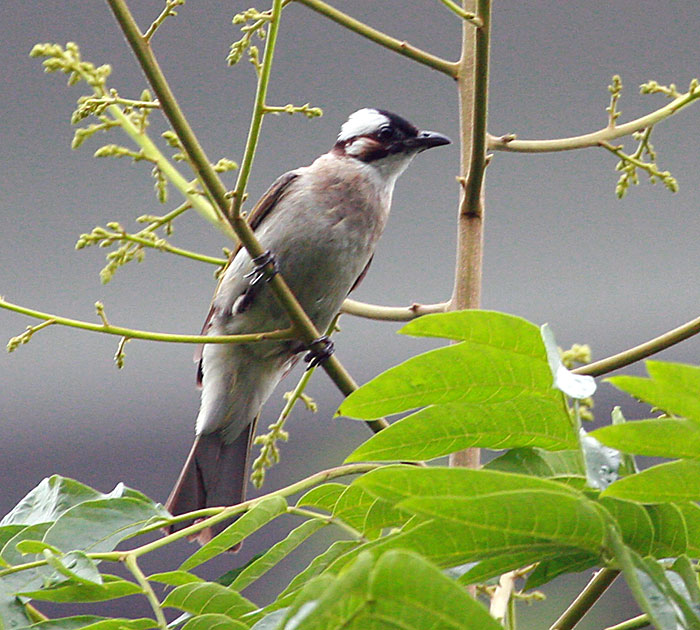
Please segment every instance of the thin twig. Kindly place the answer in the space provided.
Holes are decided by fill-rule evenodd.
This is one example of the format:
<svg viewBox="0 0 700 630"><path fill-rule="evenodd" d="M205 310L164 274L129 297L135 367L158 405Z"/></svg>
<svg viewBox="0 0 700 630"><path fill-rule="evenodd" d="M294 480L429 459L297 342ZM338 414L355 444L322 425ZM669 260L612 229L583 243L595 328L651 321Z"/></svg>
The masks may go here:
<svg viewBox="0 0 700 630"><path fill-rule="evenodd" d="M649 614L642 614L615 625L605 628L605 630L636 630L652 625L648 615Z"/></svg>
<svg viewBox="0 0 700 630"><path fill-rule="evenodd" d="M426 314L445 312L449 303L445 302L434 304L419 304L415 303L407 307L399 307L383 306L366 303L350 299L346 299L341 308L342 313L374 320L393 321L409 321Z"/></svg>
<svg viewBox="0 0 700 630"><path fill-rule="evenodd" d="M454 78L457 78L458 64L441 58L424 51L406 42L392 37L350 16L320 0L297 0L298 2L319 13L346 28L386 48ZM469 23L470 28L474 27Z"/></svg>
<svg viewBox="0 0 700 630"><path fill-rule="evenodd" d="M627 350L598 361L573 369L573 373L599 376L621 368L662 351L699 333L700 333L700 316L680 326L644 343Z"/></svg>
<svg viewBox="0 0 700 630"><path fill-rule="evenodd" d="M686 93L679 96L666 105L651 113L629 122L612 127L608 126L594 132L572 137L547 140L518 140L512 134L499 137L488 135L488 149L498 151L533 153L554 152L601 146L602 142L608 142L634 133L650 127L674 114L694 101L700 99L700 87L696 87Z"/></svg>
<svg viewBox="0 0 700 630"><path fill-rule="evenodd" d="M264 332L246 334L213 336L203 335L184 335L146 331L117 326L108 323L97 323L67 318L31 309L8 302L0 295L0 307L9 310L54 324L133 339L140 339L163 342L200 344L205 343L251 343L266 340L291 339L295 337L295 330L290 328Z"/></svg>
<svg viewBox="0 0 700 630"><path fill-rule="evenodd" d="M614 569L604 568L597 572L582 591L564 612L550 628L550 630L571 630L583 617L603 594L619 575L620 571Z"/></svg>
<svg viewBox="0 0 700 630"><path fill-rule="evenodd" d="M168 626L160 603L151 585L138 565L136 557L131 554L124 555L124 563L143 590L146 597L154 613L158 626L162 630L167 630Z"/></svg>

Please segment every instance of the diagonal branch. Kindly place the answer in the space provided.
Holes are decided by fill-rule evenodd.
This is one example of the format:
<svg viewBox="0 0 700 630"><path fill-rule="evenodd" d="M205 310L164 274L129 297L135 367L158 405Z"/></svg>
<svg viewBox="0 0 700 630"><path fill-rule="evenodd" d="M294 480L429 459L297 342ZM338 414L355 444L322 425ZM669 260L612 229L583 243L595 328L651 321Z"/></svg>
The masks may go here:
<svg viewBox="0 0 700 630"><path fill-rule="evenodd" d="M418 48L404 41L397 39L367 25L320 0L296 0L302 4L350 30L386 48L420 63L453 78L457 78L458 68L458 63L448 61Z"/></svg>
<svg viewBox="0 0 700 630"><path fill-rule="evenodd" d="M700 316L684 324L642 344L604 359L577 368L572 372L594 376L599 376L621 368L655 354L691 337L700 333Z"/></svg>

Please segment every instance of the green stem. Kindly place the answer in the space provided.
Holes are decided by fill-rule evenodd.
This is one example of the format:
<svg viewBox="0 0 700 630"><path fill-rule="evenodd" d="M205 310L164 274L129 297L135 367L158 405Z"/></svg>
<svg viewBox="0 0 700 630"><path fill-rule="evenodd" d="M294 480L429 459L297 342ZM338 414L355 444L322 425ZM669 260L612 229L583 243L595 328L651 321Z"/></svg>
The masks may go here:
<svg viewBox="0 0 700 630"><path fill-rule="evenodd" d="M359 464L347 464L319 472L284 488L230 507L220 507L204 509L181 515L169 522L177 522L181 520L204 519L188 527L126 552L137 557L163 547L172 542L195 534L204 529L247 510L264 498L275 496L287 497L329 480L348 475L363 474L380 467L382 465L363 463ZM160 528L164 525L161 523L155 526L141 530L141 534Z"/></svg>
<svg viewBox="0 0 700 630"><path fill-rule="evenodd" d="M171 125L178 137L193 167L222 214L229 217L229 204L226 190L215 172L178 105L154 56L133 18L124 0L107 0L109 5L133 50ZM287 312L301 338L307 345L321 336L280 274L275 274L269 284L280 304ZM323 363L323 368L343 394L347 396L358 387L356 383L334 355ZM231 225L252 259L261 255L264 251L246 220L240 216L231 216ZM385 420L367 421L368 426L376 432L388 426ZM274 6L279 10L281 5L280 0L275 0ZM265 51L270 44L269 35ZM279 21L279 12L275 16Z"/></svg>
<svg viewBox="0 0 700 630"><path fill-rule="evenodd" d="M646 627L651 625L651 622L647 614L642 614L617 624L605 628L605 630L635 630Z"/></svg>
<svg viewBox="0 0 700 630"><path fill-rule="evenodd" d="M463 19L470 22L475 26L479 27L483 25L480 19L473 13L468 12L458 5L451 0L440 0L444 6Z"/></svg>
<svg viewBox="0 0 700 630"><path fill-rule="evenodd" d="M668 348L695 335L700 333L700 316L682 325L640 345L598 361L574 369L573 373L599 376L624 367Z"/></svg>
<svg viewBox="0 0 700 630"><path fill-rule="evenodd" d="M551 630L571 630L583 617L619 575L619 570L605 568L598 571L586 586L566 610L549 629Z"/></svg>
<svg viewBox="0 0 700 630"><path fill-rule="evenodd" d="M700 99L700 88L696 88L679 96L665 106L651 113L622 125L608 126L595 132L573 137L548 140L517 140L511 135L499 137L489 136L488 149L501 151L535 153L564 151L599 146L604 142L608 142L624 136L630 135L654 125L671 116L694 101Z"/></svg>
<svg viewBox="0 0 700 630"><path fill-rule="evenodd" d="M392 37L357 20L320 0L296 0L302 4L350 30L382 46L440 72L452 78L457 78L458 64L438 57L413 46L404 41Z"/></svg>
<svg viewBox="0 0 700 630"><path fill-rule="evenodd" d="M447 302L426 305L414 303L407 307L397 307L383 306L366 303L350 299L346 299L341 308L341 312L351 315L370 319L388 321L410 321L425 314L445 312L448 306Z"/></svg>
<svg viewBox="0 0 700 630"><path fill-rule="evenodd" d="M354 538L362 542L368 542L368 540L358 531L341 520L332 516L320 514L306 509L291 506L287 508L287 513L323 521L324 523L335 525L343 530Z"/></svg>
<svg viewBox="0 0 700 630"><path fill-rule="evenodd" d="M62 317L28 308L8 302L0 296L0 307L31 317L60 325L133 339L140 339L163 342L200 344L201 343L248 343L274 339L294 339L294 330L290 328L265 332L247 334L214 336L202 335L184 335L146 331L117 326L109 324L89 322Z"/></svg>
<svg viewBox="0 0 700 630"><path fill-rule="evenodd" d="M165 241L155 242L132 234L124 233L119 235L119 240L132 242L147 247L201 262L212 264L219 266L225 265L228 261L226 259L214 257L183 249L172 245Z"/></svg>
<svg viewBox="0 0 700 630"><path fill-rule="evenodd" d="M256 93L254 109L252 116L245 149L236 184L233 202L231 209L231 219L235 220L239 217L259 139L262 122L265 112L265 104L271 73L272 65L282 10L282 0L273 0L272 15L269 25L263 59L258 79Z"/></svg>
<svg viewBox="0 0 700 630"><path fill-rule="evenodd" d="M146 597L155 615L158 626L161 630L167 630L168 626L160 603L148 580L138 565L136 557L131 554L127 554L124 558L124 564L134 576L136 580L143 590Z"/></svg>
<svg viewBox="0 0 700 630"><path fill-rule="evenodd" d="M490 24L490 0L477 0L477 14L483 25L476 30L474 90L471 151L468 173L464 184L465 192L460 213L468 215L474 214L480 216L483 212L482 195L486 164L488 95L489 59Z"/></svg>

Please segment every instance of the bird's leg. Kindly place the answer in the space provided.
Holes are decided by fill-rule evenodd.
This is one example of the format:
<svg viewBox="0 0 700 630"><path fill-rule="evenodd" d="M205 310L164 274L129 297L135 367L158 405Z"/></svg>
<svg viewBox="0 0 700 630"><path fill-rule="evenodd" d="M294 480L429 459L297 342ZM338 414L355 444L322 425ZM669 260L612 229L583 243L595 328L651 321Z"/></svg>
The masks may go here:
<svg viewBox="0 0 700 630"><path fill-rule="evenodd" d="M303 360L309 364L307 369L310 369L319 365L327 360L334 352L334 343L328 336L324 335L311 342L306 348L308 351Z"/></svg>

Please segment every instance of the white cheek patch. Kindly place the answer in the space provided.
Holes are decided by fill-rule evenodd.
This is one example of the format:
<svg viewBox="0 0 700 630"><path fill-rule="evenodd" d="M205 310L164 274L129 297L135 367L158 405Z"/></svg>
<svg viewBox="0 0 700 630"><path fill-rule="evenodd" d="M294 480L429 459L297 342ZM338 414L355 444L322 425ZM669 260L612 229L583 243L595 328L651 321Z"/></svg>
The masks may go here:
<svg viewBox="0 0 700 630"><path fill-rule="evenodd" d="M391 123L386 116L371 108L365 108L354 112L342 126L338 139L339 142L343 142L355 137L367 135L377 131L381 126Z"/></svg>
<svg viewBox="0 0 700 630"><path fill-rule="evenodd" d="M355 157L366 153L371 144L375 144L370 141L364 137L359 137L354 140L349 144L345 148L345 154Z"/></svg>

